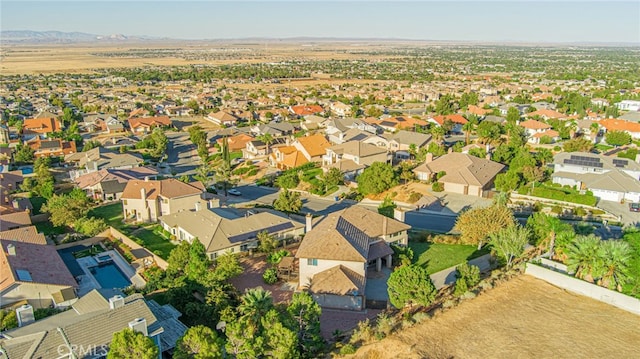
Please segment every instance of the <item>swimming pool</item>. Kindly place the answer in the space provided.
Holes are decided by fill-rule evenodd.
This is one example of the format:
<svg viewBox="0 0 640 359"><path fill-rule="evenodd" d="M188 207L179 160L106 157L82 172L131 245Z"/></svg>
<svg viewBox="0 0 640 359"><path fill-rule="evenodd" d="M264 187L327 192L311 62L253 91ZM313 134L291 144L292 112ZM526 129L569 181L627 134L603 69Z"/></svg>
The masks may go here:
<svg viewBox="0 0 640 359"><path fill-rule="evenodd" d="M95 278L98 282L102 288L124 288L129 286L132 284L129 280L116 265L112 262L107 264L91 267L89 269L91 273Z"/></svg>

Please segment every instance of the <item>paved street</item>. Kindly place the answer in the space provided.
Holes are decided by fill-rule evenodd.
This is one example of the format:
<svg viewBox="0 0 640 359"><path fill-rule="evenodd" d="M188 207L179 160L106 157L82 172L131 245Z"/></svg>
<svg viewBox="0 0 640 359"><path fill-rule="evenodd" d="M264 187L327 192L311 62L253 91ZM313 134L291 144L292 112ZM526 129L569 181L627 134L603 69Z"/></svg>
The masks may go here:
<svg viewBox="0 0 640 359"><path fill-rule="evenodd" d="M180 132L166 132L169 142L167 149L167 159L164 164L170 165L168 167L160 168L161 173L166 175L172 172L176 173L178 175L190 175L195 174L195 169L202 164L195 147L190 141L188 133Z"/></svg>

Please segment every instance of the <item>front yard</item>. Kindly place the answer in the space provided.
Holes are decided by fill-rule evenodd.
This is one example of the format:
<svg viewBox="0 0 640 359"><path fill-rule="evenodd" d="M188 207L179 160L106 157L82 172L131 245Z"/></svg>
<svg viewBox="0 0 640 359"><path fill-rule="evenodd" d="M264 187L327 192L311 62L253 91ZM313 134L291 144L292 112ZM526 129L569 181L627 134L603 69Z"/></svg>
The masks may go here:
<svg viewBox="0 0 640 359"><path fill-rule="evenodd" d="M464 262L481 256L489 252L489 249L486 247L478 251L476 246L469 245L447 244L424 242L415 242L409 241L409 247L414 251L414 263L425 267L430 275L450 267L455 266Z"/></svg>

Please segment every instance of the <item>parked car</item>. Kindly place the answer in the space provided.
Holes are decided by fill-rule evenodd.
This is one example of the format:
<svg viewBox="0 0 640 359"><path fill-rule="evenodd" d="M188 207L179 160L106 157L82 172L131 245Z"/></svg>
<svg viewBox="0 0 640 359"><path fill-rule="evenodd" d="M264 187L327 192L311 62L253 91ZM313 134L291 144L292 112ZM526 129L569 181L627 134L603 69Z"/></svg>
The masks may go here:
<svg viewBox="0 0 640 359"><path fill-rule="evenodd" d="M630 203L629 206L629 210L632 212L640 212L640 203Z"/></svg>
<svg viewBox="0 0 640 359"><path fill-rule="evenodd" d="M241 192L235 189L230 189L226 192L228 192L228 194L236 196L241 196Z"/></svg>

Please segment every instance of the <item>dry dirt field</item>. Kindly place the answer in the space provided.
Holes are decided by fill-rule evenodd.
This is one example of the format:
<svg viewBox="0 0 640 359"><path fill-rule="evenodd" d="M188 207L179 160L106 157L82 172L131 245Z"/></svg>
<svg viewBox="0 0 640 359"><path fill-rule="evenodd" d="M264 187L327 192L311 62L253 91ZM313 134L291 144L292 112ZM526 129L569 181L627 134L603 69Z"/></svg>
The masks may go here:
<svg viewBox="0 0 640 359"><path fill-rule="evenodd" d="M353 358L615 358L640 358L640 317L597 301L570 293L527 275L523 275L453 309L440 314L431 319L376 343L360 348Z"/></svg>
<svg viewBox="0 0 640 359"><path fill-rule="evenodd" d="M211 65L273 61L272 62L295 59L311 59L315 60L332 59L379 58L375 55L349 53L354 50L369 50L383 48L393 45L381 44L321 43L310 44L300 43L236 43L181 42L177 43L164 42L160 43L84 44L38 45L3 45L0 49L0 73L7 75L21 74L54 73L90 73L93 69L150 66L175 66L197 64L207 64ZM124 53L130 50L139 50L142 49L155 49L160 50L185 49L189 51L204 51L211 49L235 51L239 49L246 51L247 57L224 58L209 60L186 60L169 54L163 57L114 57L96 56L96 54L117 52ZM314 81L302 84L303 85L313 85ZM360 81L350 80L351 83Z"/></svg>

